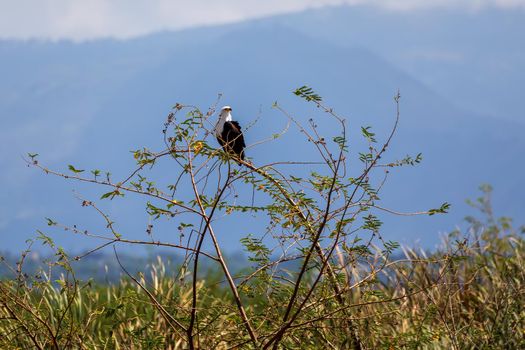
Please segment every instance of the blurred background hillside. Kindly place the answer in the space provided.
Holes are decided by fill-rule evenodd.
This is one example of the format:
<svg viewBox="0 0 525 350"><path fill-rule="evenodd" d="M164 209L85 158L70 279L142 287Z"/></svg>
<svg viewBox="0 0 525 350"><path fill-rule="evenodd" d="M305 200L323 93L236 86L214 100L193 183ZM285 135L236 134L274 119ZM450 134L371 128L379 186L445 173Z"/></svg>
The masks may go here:
<svg viewBox="0 0 525 350"><path fill-rule="evenodd" d="M417 168L402 168L391 176L383 192L383 205L399 211L417 211L436 207L446 200L453 205L449 215L407 219L383 214L385 238L433 249L440 234L453 230L471 210L464 200L477 197L477 187L486 182L494 186L494 205L498 214L513 217L520 225L523 221L525 190L521 184L525 175L525 8L522 1L477 2L476 8L467 5L419 6L403 1L404 6L322 1L314 8L289 0L259 9L231 1L222 11L202 0L186 12L182 3L177 10L162 1L149 2L158 12L122 3L120 8L137 16L119 17L116 8L98 8L95 1L91 9L71 9L69 18L52 7L40 12L47 1L27 7L26 13L2 1L0 36L0 169L0 219L1 251L19 251L38 229L47 230L45 217L89 227L100 225L98 217L86 217L75 194L94 199L102 195L102 189L66 182L26 167L23 156L37 152L41 161L53 168L66 170L69 163L83 169L107 169L117 176L125 176L135 165L130 151L143 147L157 149L162 146L162 126L174 103L193 104L205 110L222 94L221 104L233 105L233 115L245 126L260 118L246 133L247 144L253 144L283 129L287 118L271 108L274 100L303 121L316 112L290 93L295 88L308 84L324 98L325 103L347 118L349 127L357 133L361 125L371 125L380 139L384 139L395 118L394 94L401 92L401 123L388 156L390 160L421 152L424 160ZM256 164L290 160L310 161L309 154L297 146L297 135L292 133L273 143L256 145L247 152ZM143 237L149 221L141 203L128 200L124 206L114 201L104 205L114 216L120 232L131 237ZM94 243L67 233L54 234L57 243L76 252L90 248ZM241 250L237 239L245 235L248 220L229 232L227 249L232 253ZM169 239L168 229L158 237Z"/></svg>

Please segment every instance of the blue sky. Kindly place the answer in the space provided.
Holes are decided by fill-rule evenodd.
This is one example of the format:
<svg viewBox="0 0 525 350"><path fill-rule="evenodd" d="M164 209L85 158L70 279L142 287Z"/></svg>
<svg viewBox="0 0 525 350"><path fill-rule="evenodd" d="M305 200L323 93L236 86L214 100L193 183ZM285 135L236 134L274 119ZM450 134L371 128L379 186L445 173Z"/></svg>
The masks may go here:
<svg viewBox="0 0 525 350"><path fill-rule="evenodd" d="M185 1L173 0L18 0L0 0L0 38L34 38L83 40L104 37L128 38L168 29L179 29L197 26L228 23L277 14L300 11L309 8L343 4L354 5L372 5L390 11L407 11L424 8L453 8L468 11L475 11L489 7L510 8L525 8L525 0L263 0L231 0L221 1L199 0Z"/></svg>

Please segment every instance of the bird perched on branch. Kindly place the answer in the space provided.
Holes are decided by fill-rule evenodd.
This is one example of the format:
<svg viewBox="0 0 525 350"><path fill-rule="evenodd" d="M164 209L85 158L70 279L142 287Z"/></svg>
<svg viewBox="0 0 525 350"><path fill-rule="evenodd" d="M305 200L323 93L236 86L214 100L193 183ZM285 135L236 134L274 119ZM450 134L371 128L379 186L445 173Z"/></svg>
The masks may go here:
<svg viewBox="0 0 525 350"><path fill-rule="evenodd" d="M219 143L226 152L230 154L235 155L242 160L244 160L244 150L246 146L245 143L241 128L238 122L233 120L231 113L232 109L230 106L224 106L221 110L218 121L214 129L214 133Z"/></svg>

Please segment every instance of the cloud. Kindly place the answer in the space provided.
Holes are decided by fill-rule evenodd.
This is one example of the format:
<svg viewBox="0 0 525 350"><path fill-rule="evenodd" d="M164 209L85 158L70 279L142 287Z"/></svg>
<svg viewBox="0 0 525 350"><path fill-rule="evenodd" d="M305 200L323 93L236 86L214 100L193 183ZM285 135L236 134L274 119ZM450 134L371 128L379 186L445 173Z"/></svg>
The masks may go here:
<svg viewBox="0 0 525 350"><path fill-rule="evenodd" d="M221 1L203 0L182 1L178 0L18 0L0 0L0 38L40 38L57 39L66 38L78 40L106 37L128 38L166 29L179 29L197 26L227 23L276 14L300 11L309 8L343 4L352 5L361 5L366 4L391 10L411 10L432 7L446 7L470 9L478 9L488 7L513 8L518 7L525 8L525 0L351 0L227 0Z"/></svg>

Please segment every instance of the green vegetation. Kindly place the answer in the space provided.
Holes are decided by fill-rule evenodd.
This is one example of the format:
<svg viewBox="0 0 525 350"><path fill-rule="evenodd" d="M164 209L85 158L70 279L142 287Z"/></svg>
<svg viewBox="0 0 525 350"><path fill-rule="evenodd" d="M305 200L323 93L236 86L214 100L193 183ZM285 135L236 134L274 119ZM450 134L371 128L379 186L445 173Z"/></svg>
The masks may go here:
<svg viewBox="0 0 525 350"><path fill-rule="evenodd" d="M313 118L306 127L276 104L306 139L306 143L315 150L319 161L293 167L293 162L258 165L238 159L208 145L210 118L215 108L203 115L198 109L177 104L167 118L163 135L166 149L157 152L143 148L132 152L138 167L120 181L100 170L84 171L70 164L67 174L43 167L35 154L27 161L44 172L75 181L88 182L103 188L98 200L80 199L82 207L97 213L103 222L104 235L81 229L81 225L66 226L56 219L47 218L50 229L61 229L100 240L100 245L76 260L110 245L160 246L184 253L184 260L176 270L168 269L161 259L149 270L134 276L120 266L126 277L116 284L105 285L77 280L70 257L42 232L38 238L55 251L56 260L34 276L24 273L24 254L13 269L14 278L0 282L0 348L74 349L325 349L432 349L523 348L525 324L525 250L522 229L514 230L509 219L495 219L490 206L490 188L483 187L483 195L475 204L485 216L482 220L469 218L470 226L466 233L454 232L444 239L442 248L432 253L404 248L400 258L398 243L382 239L380 213L399 215L436 215L448 212L448 203L417 213L400 213L379 205L381 191L392 168L418 165L422 155L387 161L386 152L398 126L399 108L393 129L384 142L368 126L359 128L366 146L359 152L349 146L345 120L323 105L322 98L306 86L294 91L337 126L335 134L323 136ZM100 201L126 201L130 192L144 198L145 211L154 222L175 224L177 234L170 240L160 241L153 239L153 225L148 226L145 240L131 240L125 232L118 232L110 214L100 208ZM223 255L219 222L244 216L264 223L262 233L247 232L240 241L248 255L250 264L235 270ZM152 168L168 164L173 178L167 185L149 178ZM257 201L244 198L242 194L258 192ZM178 121L181 111L190 110ZM254 227L236 229L253 231ZM268 140L283 136L281 132Z"/></svg>
<svg viewBox="0 0 525 350"><path fill-rule="evenodd" d="M444 242L440 251L430 254L405 249L405 257L385 262L385 267L372 278L349 289L347 306L364 349L451 349L496 348L517 349L525 347L525 242L522 235L511 228L508 219L495 220L489 217L488 222L473 221L469 234L452 233ZM187 339L170 318L186 323L189 319L188 310L191 305L192 286L176 276L167 274L160 260L147 276L141 276L138 281L153 294L154 299L129 277L114 285L73 282L72 275L63 275L57 284L45 279L22 277L2 282L0 298L2 310L0 349L31 349L37 344L45 348L86 348L129 349L134 348L157 349L187 349ZM226 349L234 346L253 348L242 336L243 328L234 303L218 271L210 272L197 283L199 316L198 345L204 349ZM329 290L319 289L317 299L328 298L326 303L310 303L282 340L283 348L343 348L348 335L342 330L345 321ZM250 285L244 284L239 287L247 314L256 322L258 334L271 333L290 293L288 283L260 279ZM368 271L355 266L342 278L358 282ZM236 280L245 280L247 272L238 274ZM65 257L60 264L68 265Z"/></svg>

